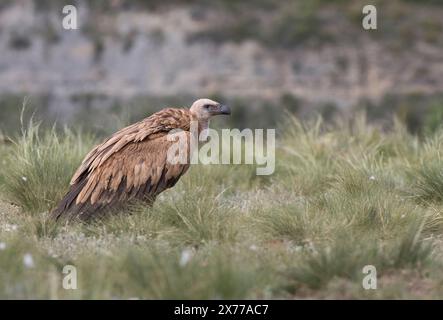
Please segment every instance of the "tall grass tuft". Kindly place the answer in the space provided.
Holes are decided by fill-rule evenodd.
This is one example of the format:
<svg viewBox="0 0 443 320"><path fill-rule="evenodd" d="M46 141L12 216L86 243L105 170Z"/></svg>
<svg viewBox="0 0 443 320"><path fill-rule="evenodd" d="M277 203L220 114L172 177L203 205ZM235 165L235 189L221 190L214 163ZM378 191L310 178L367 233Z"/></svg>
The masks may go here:
<svg viewBox="0 0 443 320"><path fill-rule="evenodd" d="M241 261L233 250L216 247L198 252L187 248L180 251L174 250L165 255L167 249L151 248L145 251L135 250L129 250L128 254L119 262L126 271L126 283L130 283L133 287L133 293L142 298L165 299L241 299L250 297L251 291L260 281L257 270L252 264Z"/></svg>
<svg viewBox="0 0 443 320"><path fill-rule="evenodd" d="M69 181L87 151L91 148L93 141L91 137L65 129L61 134L54 128L41 133L38 125L31 120L27 127L23 129L22 134L9 149L0 172L3 182L3 193L7 200L22 207L26 211L34 213L48 211L64 195L69 185Z"/></svg>
<svg viewBox="0 0 443 320"><path fill-rule="evenodd" d="M146 219L150 219L152 225L157 227L153 230L159 239L163 239L176 244L198 246L213 242L217 243L234 242L239 231L236 225L238 219L237 212L219 200L221 195L209 193L202 187L196 187L191 190L181 193L175 193L166 201L159 200L152 209L140 208L146 214Z"/></svg>
<svg viewBox="0 0 443 320"><path fill-rule="evenodd" d="M443 162L437 161L433 161L422 166L418 168L414 171L415 183L413 192L415 197L419 200L423 202L434 202L443 203Z"/></svg>
<svg viewBox="0 0 443 320"><path fill-rule="evenodd" d="M419 269L427 263L432 253L432 242L420 239L422 224L415 224L397 239L384 245L381 240L369 235L358 237L343 233L337 235L336 239L329 244L318 246L304 252L301 258L296 260L295 265L288 268L288 276L291 280L285 289L296 291L305 286L314 289L319 289L325 286L334 279L341 278L356 282L361 282L364 275L362 271L366 265L371 265L376 268L378 276L393 270L397 271L406 268Z"/></svg>

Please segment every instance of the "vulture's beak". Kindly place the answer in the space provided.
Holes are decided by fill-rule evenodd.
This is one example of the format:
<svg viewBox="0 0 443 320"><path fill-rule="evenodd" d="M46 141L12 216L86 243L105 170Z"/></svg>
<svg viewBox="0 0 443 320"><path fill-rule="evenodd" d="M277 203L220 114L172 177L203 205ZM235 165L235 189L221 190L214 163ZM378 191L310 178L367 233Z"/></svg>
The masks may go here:
<svg viewBox="0 0 443 320"><path fill-rule="evenodd" d="M224 105L221 105L219 110L219 114L228 115L232 114L231 113L231 109L228 106Z"/></svg>

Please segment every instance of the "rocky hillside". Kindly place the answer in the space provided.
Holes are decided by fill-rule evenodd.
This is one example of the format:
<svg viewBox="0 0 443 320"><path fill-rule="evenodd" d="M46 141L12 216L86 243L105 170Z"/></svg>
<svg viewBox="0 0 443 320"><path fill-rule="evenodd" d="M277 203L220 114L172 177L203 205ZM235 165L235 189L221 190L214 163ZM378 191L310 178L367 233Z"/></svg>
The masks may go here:
<svg viewBox="0 0 443 320"><path fill-rule="evenodd" d="M361 26L363 1L281 1L276 4L270 0L236 2L227 0L218 0L204 5L200 2L175 0L166 4L159 1L73 1L78 9L79 29L66 31L62 27L62 1L3 1L0 10L0 105L12 97L29 96L34 103L43 96L45 107L63 114L71 114L84 106L86 101L95 108L112 106L116 99L130 100L139 96L164 97L185 96L189 97L219 95L277 101L283 96L290 96L310 105L331 104L340 108L353 106L364 100L378 102L388 95L427 95L441 92L443 87L443 8L438 1L375 1L378 11L378 31L364 31Z"/></svg>

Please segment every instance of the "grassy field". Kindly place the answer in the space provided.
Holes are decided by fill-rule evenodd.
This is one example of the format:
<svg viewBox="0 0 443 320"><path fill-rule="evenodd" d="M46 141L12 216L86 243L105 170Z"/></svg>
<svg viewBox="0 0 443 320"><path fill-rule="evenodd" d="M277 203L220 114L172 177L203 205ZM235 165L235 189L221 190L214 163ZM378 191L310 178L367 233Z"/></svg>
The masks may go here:
<svg viewBox="0 0 443 320"><path fill-rule="evenodd" d="M162 194L152 208L136 206L122 214L92 225L55 225L47 220L47 212L66 191L69 179L85 154L98 139L69 131L41 130L32 124L15 144L0 146L0 298L84 299L173 298L194 299L293 298L443 298L442 238L443 224L443 130L421 137L412 136L398 122L388 132L367 124L364 116L358 116L352 121L326 125L320 120L302 124L294 117L277 130L276 172L268 177L256 177L254 166L194 166L176 187ZM62 286L64 265L77 267L78 285L77 290L65 290ZM365 265L374 265L377 271L377 290L365 290L362 285Z"/></svg>

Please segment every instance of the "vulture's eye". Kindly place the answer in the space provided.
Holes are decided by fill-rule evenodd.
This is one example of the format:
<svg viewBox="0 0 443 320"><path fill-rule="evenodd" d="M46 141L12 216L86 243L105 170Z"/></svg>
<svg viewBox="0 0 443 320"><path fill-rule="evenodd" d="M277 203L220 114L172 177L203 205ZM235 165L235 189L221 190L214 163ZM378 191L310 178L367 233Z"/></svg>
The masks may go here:
<svg viewBox="0 0 443 320"><path fill-rule="evenodd" d="M210 107L210 105L204 105L205 110L206 109L209 109Z"/></svg>

